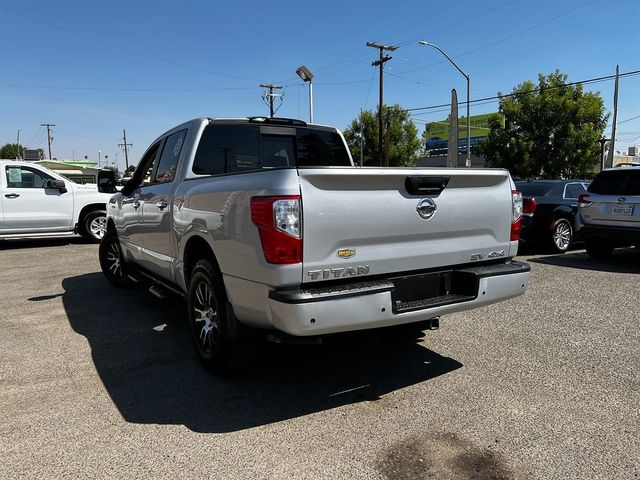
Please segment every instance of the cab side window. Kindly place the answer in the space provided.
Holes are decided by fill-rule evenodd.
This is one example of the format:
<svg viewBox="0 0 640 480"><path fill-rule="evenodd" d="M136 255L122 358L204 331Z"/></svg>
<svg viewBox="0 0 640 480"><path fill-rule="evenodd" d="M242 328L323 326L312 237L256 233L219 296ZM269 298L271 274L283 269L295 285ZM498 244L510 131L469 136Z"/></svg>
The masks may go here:
<svg viewBox="0 0 640 480"><path fill-rule="evenodd" d="M194 163L192 169L195 174L215 175L243 171L254 171L260 168L260 130L258 125L208 125L204 131L196 152Z"/></svg>
<svg viewBox="0 0 640 480"><path fill-rule="evenodd" d="M51 176L34 168L23 166L6 166L6 179L8 188L46 188L48 180L54 180Z"/></svg>
<svg viewBox="0 0 640 480"><path fill-rule="evenodd" d="M175 179L177 165L187 131L187 129L185 129L168 136L165 142L162 153L159 160L154 179L154 183L160 183L171 182Z"/></svg>
<svg viewBox="0 0 640 480"><path fill-rule="evenodd" d="M151 184L151 177L155 164L161 142L158 142L149 149L138 165L131 181L137 186L146 185Z"/></svg>

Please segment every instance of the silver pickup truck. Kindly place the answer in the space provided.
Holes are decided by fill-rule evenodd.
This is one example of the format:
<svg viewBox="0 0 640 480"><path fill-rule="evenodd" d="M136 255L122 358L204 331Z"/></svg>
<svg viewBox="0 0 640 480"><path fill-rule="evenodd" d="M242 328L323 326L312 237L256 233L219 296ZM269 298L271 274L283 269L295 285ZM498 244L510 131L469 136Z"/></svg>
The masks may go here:
<svg viewBox="0 0 640 480"><path fill-rule="evenodd" d="M527 289L529 265L511 260L517 251L523 200L506 170L490 169L376 168L355 167L342 134L338 129L286 119L256 117L241 119L198 119L182 124L160 136L144 154L130 182L110 200L107 209L107 231L100 245L100 262L107 279L115 286L125 286L141 279L152 283L151 292L173 291L187 298L188 316L198 354L211 371L222 372L239 367L251 351L249 340L258 331L283 336L305 337L419 322L515 297Z"/></svg>

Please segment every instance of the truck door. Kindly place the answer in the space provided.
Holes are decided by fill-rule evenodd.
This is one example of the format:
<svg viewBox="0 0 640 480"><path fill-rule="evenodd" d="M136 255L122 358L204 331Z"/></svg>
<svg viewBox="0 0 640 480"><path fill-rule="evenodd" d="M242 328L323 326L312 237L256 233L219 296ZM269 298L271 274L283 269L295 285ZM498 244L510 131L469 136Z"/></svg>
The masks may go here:
<svg viewBox="0 0 640 480"><path fill-rule="evenodd" d="M173 245L172 223L173 207L172 203L175 177L179 159L188 129L183 129L169 135L166 139L149 184L142 187L140 191L142 242L143 248L141 262L143 266L159 276L170 280L171 264L175 256Z"/></svg>
<svg viewBox="0 0 640 480"><path fill-rule="evenodd" d="M66 192L49 186L49 181L59 179L32 165L7 164L3 167L2 178L2 197L5 230L17 232L61 231L70 230L73 226L73 190L69 187L70 180L65 180L67 187Z"/></svg>
<svg viewBox="0 0 640 480"><path fill-rule="evenodd" d="M125 255L133 257L138 261L142 256L141 199L141 188L150 182L151 175L154 170L161 146L161 142L157 142L148 149L140 161L131 179L122 190L122 199L118 206L117 219L116 223L120 242L125 251Z"/></svg>

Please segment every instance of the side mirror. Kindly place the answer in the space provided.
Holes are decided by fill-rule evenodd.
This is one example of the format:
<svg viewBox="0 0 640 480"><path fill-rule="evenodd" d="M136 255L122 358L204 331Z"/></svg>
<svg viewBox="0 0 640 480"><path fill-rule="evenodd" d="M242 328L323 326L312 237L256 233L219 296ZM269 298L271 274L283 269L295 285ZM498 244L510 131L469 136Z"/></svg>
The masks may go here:
<svg viewBox="0 0 640 480"><path fill-rule="evenodd" d="M66 186L64 181L60 180L48 180L45 188L58 189L60 193L66 193L67 191Z"/></svg>

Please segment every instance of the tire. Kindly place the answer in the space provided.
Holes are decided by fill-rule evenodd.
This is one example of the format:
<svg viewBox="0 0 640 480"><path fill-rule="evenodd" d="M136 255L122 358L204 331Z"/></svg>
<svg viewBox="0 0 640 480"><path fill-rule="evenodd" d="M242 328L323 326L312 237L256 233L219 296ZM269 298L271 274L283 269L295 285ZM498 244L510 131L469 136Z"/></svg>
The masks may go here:
<svg viewBox="0 0 640 480"><path fill-rule="evenodd" d="M208 370L217 375L227 375L237 373L244 369L249 363L254 353L254 345L249 331L238 322L227 300L221 276L213 266L212 262L203 258L196 263L191 273L188 290L188 319L195 347L200 359Z"/></svg>
<svg viewBox="0 0 640 480"><path fill-rule="evenodd" d="M570 247L573 241L574 234L573 233L573 229L569 220L562 218L554 223L552 228L550 242L552 248L558 253L565 253Z"/></svg>
<svg viewBox="0 0 640 480"><path fill-rule="evenodd" d="M85 215L83 219L82 219L80 231L81 235L91 242L95 243L99 243L105 235L107 231L106 211L102 210L94 210Z"/></svg>
<svg viewBox="0 0 640 480"><path fill-rule="evenodd" d="M598 260L604 260L610 257L613 251L613 247L607 243L601 242L592 241L586 240L586 251L587 255L593 259Z"/></svg>
<svg viewBox="0 0 640 480"><path fill-rule="evenodd" d="M125 264L123 260L122 252L117 235L116 230L108 230L100 242L99 251L99 259L102 271L109 282L114 286L118 288L124 288L130 286L132 283L127 274Z"/></svg>

